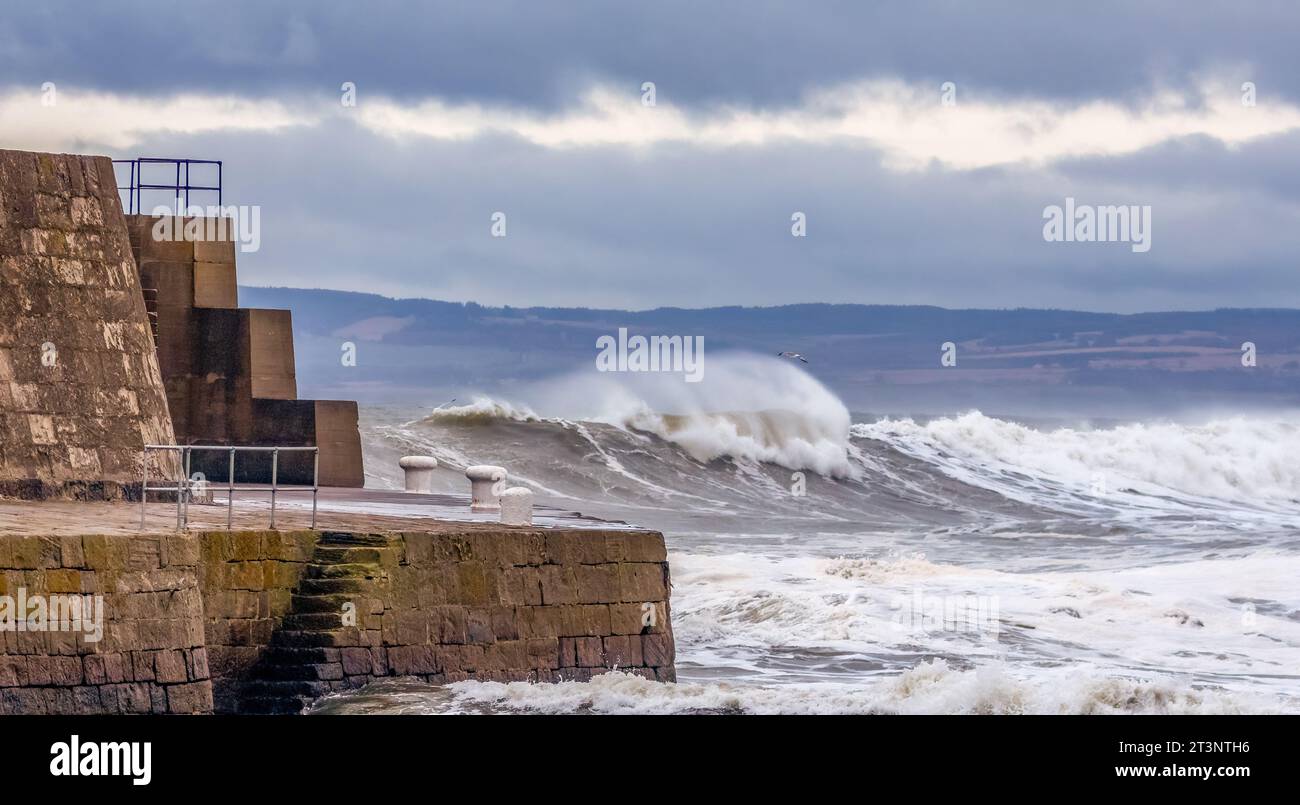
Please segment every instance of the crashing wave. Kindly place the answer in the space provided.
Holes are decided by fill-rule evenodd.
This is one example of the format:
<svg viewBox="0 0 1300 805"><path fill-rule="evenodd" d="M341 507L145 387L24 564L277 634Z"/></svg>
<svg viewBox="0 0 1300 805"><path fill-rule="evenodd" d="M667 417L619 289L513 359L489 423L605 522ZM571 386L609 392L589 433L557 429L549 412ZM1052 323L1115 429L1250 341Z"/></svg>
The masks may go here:
<svg viewBox="0 0 1300 805"><path fill-rule="evenodd" d="M978 483L994 477L994 473L1015 473L1023 480L1025 476L1048 479L1072 490L1101 496L1130 490L1148 496L1176 494L1243 502L1300 502L1300 465L1293 458L1300 453L1300 426L1262 418L1229 418L1196 425L1161 423L1131 424L1102 429L1063 428L1040 430L973 412L920 424L908 419L883 419L874 423L853 425L852 436L886 443L903 453L929 462L957 478Z"/></svg>
<svg viewBox="0 0 1300 805"><path fill-rule="evenodd" d="M755 356L721 356L711 359L705 383L684 383L679 376L623 373L586 373L565 377L533 390L539 401L531 407L479 395L470 404L439 409L424 417L424 424L485 425L501 422L548 422L568 427L577 422L599 423L653 435L679 446L691 457L702 462L725 458L779 465L792 470L810 470L822 475L843 477L856 474L847 454L850 415L840 400L813 377L785 363ZM558 411L557 416L545 416L537 411Z"/></svg>
<svg viewBox="0 0 1300 805"><path fill-rule="evenodd" d="M501 421L530 422L539 422L543 419L526 406L521 406L483 396L476 396L470 403L462 405L439 407L428 414L420 421L431 424L483 425Z"/></svg>

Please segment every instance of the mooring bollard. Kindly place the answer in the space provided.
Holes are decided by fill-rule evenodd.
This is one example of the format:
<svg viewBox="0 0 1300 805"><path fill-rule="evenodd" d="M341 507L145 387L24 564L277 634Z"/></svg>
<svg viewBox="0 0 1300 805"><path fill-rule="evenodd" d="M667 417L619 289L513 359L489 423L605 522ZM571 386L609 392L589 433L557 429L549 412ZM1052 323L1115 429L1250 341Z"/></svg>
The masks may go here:
<svg viewBox="0 0 1300 805"><path fill-rule="evenodd" d="M399 465L405 472L405 491L413 493L423 493L427 494L432 492L432 481L433 469L437 467L437 461L433 457L425 456L404 456L399 461Z"/></svg>
<svg viewBox="0 0 1300 805"><path fill-rule="evenodd" d="M524 487L513 487L502 492L500 496L500 520L503 525L532 525L533 492L529 489Z"/></svg>
<svg viewBox="0 0 1300 805"><path fill-rule="evenodd" d="M466 476L471 482L471 511L496 511L500 509L499 499L500 489L498 485L506 479L507 473L504 468L492 465L475 465L467 468L465 472Z"/></svg>

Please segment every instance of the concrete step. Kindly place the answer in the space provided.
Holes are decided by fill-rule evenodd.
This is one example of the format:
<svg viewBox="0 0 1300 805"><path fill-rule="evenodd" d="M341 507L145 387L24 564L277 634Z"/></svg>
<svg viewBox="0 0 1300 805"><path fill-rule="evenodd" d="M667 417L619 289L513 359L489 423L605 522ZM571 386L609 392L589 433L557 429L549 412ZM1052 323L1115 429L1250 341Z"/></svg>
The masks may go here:
<svg viewBox="0 0 1300 805"><path fill-rule="evenodd" d="M316 698L333 690L327 681L293 680L253 680L246 685L243 692L245 699L252 698L272 698L289 699L293 697L305 697Z"/></svg>
<svg viewBox="0 0 1300 805"><path fill-rule="evenodd" d="M344 676L341 662L316 664L281 664L261 666L254 671L254 678L259 680L278 681L325 681L342 680Z"/></svg>
<svg viewBox="0 0 1300 805"><path fill-rule="evenodd" d="M313 553L313 564L331 565L355 563L369 564L377 568L386 549L375 547L327 547L322 544L318 544Z"/></svg>
<svg viewBox="0 0 1300 805"><path fill-rule="evenodd" d="M380 574L381 569L372 564L350 563L342 563L340 564L310 564L306 569L305 577L315 579L338 578L375 578Z"/></svg>
<svg viewBox="0 0 1300 805"><path fill-rule="evenodd" d="M372 588L372 582L364 579L350 578L332 578L330 579L304 579L299 583L298 592L299 596L324 596L338 594L356 594L364 592Z"/></svg>
<svg viewBox="0 0 1300 805"><path fill-rule="evenodd" d="M286 616L281 623L281 629L293 631L327 631L340 628L344 626L341 613L335 612L311 612L309 613L296 613Z"/></svg>
<svg viewBox="0 0 1300 805"><path fill-rule="evenodd" d="M389 543L389 538L380 534L363 534L347 532L323 532L320 544L325 545L387 547Z"/></svg>
<svg viewBox="0 0 1300 805"><path fill-rule="evenodd" d="M353 594L339 593L332 594L298 595L291 595L291 612L295 614L318 613L341 613L345 604L350 603L357 604L357 596Z"/></svg>
<svg viewBox="0 0 1300 805"><path fill-rule="evenodd" d="M324 647L298 647L270 646L265 649L261 659L262 663L282 665L299 665L333 663L341 662L341 653L338 648Z"/></svg>
<svg viewBox="0 0 1300 805"><path fill-rule="evenodd" d="M280 647L299 648L355 646L360 644L360 632L354 627L343 627L345 628L328 631L279 630L274 633L272 637L271 645Z"/></svg>

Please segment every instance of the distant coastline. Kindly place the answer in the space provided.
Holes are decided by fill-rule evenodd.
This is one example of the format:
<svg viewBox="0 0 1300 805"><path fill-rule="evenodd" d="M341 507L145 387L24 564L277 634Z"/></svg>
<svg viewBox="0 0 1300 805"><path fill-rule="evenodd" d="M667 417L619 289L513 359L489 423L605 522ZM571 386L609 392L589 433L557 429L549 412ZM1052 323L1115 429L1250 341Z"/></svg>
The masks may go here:
<svg viewBox="0 0 1300 805"><path fill-rule="evenodd" d="M759 308L733 307L628 311L576 308L509 308L329 290L240 286L241 305L293 309L297 358L310 382L304 393L355 398L365 403L440 403L469 389L494 394L591 365L598 336L621 327L647 333L670 332L704 336L710 353L798 351L812 359L805 369L831 388L854 410L948 413L975 408L1018 416L1083 416L1125 419L1233 409L1274 409L1300 406L1300 309L1241 309L1123 314L1044 309L954 310L928 306L810 304ZM364 382L338 359L341 342L355 343L365 364ZM956 366L940 365L940 346L946 341L958 345ZM1255 367L1243 366L1243 344L1255 344ZM427 367L413 378L411 365Z"/></svg>

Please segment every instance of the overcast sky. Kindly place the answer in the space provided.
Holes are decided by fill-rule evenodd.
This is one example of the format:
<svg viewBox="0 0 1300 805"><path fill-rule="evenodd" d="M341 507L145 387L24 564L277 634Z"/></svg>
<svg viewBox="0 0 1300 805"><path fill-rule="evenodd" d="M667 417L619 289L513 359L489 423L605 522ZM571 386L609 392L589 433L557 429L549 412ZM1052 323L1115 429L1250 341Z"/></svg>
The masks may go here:
<svg viewBox="0 0 1300 805"><path fill-rule="evenodd" d="M227 203L261 206L261 250L239 258L243 284L333 288L494 304L653 307L829 301L1128 311L1300 305L1300 9L1288 2L1088 4L968 3L565 2L547 3L186 3L150 10L145 3L0 2L0 148L224 160ZM1081 205L1150 205L1151 249L1137 253L1124 243L1056 243L1043 240L1044 209L1070 197ZM506 214L506 238L491 237L492 214ZM791 236L793 213L806 215L807 237ZM341 103L344 82L356 85L356 106ZM1243 82L1254 83L1254 105L1243 103ZM654 82L655 104L645 105L644 82Z"/></svg>

